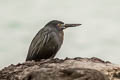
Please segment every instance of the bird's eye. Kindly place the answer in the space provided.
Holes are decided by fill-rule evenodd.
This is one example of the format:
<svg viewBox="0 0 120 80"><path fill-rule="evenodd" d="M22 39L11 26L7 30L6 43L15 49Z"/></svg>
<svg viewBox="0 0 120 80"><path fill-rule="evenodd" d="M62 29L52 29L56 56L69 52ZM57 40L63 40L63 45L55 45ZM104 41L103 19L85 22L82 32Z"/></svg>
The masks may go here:
<svg viewBox="0 0 120 80"><path fill-rule="evenodd" d="M57 24L58 27L61 27L62 24Z"/></svg>

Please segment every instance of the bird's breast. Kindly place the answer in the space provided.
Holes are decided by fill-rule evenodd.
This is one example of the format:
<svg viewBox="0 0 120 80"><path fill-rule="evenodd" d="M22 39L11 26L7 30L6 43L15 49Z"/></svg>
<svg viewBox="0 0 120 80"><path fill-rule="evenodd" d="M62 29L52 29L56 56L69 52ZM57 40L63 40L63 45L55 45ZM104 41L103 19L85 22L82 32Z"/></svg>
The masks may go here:
<svg viewBox="0 0 120 80"><path fill-rule="evenodd" d="M63 42L64 36L64 34L62 30L61 32L57 33L59 32L53 32L52 37L53 35L53 37L50 42L51 44L51 46L49 46L53 49L57 47L59 49L61 46Z"/></svg>

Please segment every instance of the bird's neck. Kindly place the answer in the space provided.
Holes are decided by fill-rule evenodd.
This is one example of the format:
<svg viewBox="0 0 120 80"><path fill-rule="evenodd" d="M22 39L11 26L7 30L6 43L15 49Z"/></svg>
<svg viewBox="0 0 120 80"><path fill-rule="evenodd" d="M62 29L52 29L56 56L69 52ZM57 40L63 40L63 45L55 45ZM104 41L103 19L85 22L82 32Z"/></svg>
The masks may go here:
<svg viewBox="0 0 120 80"><path fill-rule="evenodd" d="M64 37L64 33L65 32L61 31L59 33L60 40L61 38L61 43L63 43Z"/></svg>

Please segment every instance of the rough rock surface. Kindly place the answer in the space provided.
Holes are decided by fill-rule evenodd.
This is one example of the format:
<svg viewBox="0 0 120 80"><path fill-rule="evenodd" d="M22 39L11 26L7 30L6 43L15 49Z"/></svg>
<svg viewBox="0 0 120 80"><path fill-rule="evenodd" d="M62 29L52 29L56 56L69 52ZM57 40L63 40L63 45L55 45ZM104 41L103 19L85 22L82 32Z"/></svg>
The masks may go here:
<svg viewBox="0 0 120 80"><path fill-rule="evenodd" d="M42 60L38 62L30 61L25 62L21 64L22 63L16 64L18 65L11 65L7 67L6 67L0 71L0 80L120 80L120 65L113 64L109 62L106 62L94 57L92 58L81 58L77 57L79 58L67 58L63 60L64 59L54 59Z"/></svg>

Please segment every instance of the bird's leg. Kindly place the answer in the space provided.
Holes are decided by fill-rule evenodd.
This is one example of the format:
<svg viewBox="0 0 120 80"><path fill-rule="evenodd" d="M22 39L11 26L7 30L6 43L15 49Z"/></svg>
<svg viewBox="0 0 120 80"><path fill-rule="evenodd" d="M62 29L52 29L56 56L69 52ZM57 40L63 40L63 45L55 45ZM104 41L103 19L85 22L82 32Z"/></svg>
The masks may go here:
<svg viewBox="0 0 120 80"><path fill-rule="evenodd" d="M39 63L42 64L47 63L52 59L46 59L41 62Z"/></svg>
<svg viewBox="0 0 120 80"><path fill-rule="evenodd" d="M54 53L49 59L53 59L55 57Z"/></svg>
<svg viewBox="0 0 120 80"><path fill-rule="evenodd" d="M50 59L53 59L55 55L53 55L49 58L42 61L44 62L41 63L46 63L50 61L52 60Z"/></svg>

